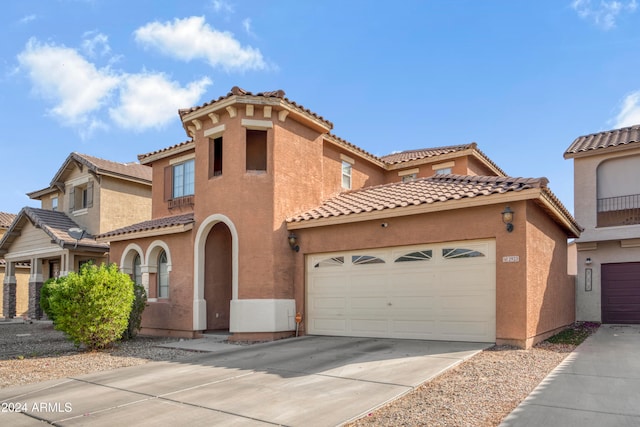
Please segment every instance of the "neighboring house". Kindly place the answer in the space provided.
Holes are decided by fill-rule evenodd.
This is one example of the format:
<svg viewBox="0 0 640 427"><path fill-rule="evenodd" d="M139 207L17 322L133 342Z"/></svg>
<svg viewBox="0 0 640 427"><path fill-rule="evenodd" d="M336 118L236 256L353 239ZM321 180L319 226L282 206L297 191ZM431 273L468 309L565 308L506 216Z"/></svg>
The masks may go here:
<svg viewBox="0 0 640 427"><path fill-rule="evenodd" d="M16 285L16 310L17 316L22 317L27 315L28 307L28 290L29 272L30 268L29 263L20 263L16 265L15 277ZM0 212L0 240L9 228L16 216L15 214ZM4 259L0 258L0 283L4 283L6 264ZM0 295L0 308L4 297L4 291Z"/></svg>
<svg viewBox="0 0 640 427"><path fill-rule="evenodd" d="M24 207L9 226L6 234L0 240L0 254L6 261L7 274L4 280L3 316L9 318L17 316L16 303L18 299L15 272L21 264L30 263L30 274L28 285L28 317L37 319L43 316L38 302L41 286L47 279L64 275L71 271L77 271L82 264L89 261L99 264L108 261L109 244L96 242L94 236L108 230L150 218L151 210L151 168L135 163L117 163L74 152L70 154L55 175L48 187L28 194L30 198L41 201L41 208Z"/></svg>
<svg viewBox="0 0 640 427"><path fill-rule="evenodd" d="M253 94L236 87L227 95L204 105L179 112L191 140L138 157L141 163L153 167L153 219L101 234L96 240L110 244L111 259L148 289L149 303L143 315L142 333L194 337L207 330L229 330L234 340L269 340L293 335L298 317L300 334L339 335L492 342L529 346L574 321L574 284L567 274L567 240L580 234L577 223L547 187L547 179L510 178L473 144L406 151L379 158L330 133L332 123L285 97L282 91Z"/></svg>
<svg viewBox="0 0 640 427"><path fill-rule="evenodd" d="M578 137L569 147L564 154L565 159L574 159L574 209L576 218L584 230L577 242L577 282L576 295L578 320L612 323L640 323L640 125Z"/></svg>

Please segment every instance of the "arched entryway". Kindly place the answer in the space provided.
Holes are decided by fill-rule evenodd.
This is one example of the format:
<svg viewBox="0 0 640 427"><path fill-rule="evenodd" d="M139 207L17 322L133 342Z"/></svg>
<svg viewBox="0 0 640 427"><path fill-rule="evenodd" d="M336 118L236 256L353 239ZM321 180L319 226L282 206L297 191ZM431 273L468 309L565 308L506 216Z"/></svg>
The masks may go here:
<svg viewBox="0 0 640 427"><path fill-rule="evenodd" d="M232 235L228 226L221 221L212 226L207 236L205 244L204 298L206 302L206 329L210 331L229 329L230 315L230 305L232 297Z"/></svg>
<svg viewBox="0 0 640 427"><path fill-rule="evenodd" d="M208 329L208 321L207 317L209 301L205 300L205 271L211 257L206 256L206 253L211 251L206 251L210 236L214 236L213 229L217 224L221 224L225 227L216 230L224 230L230 234L231 243L229 250L225 245L225 251L230 252L231 262L231 301L237 300L238 296L238 234L234 224L229 218L221 214L212 214L204 220L198 229L195 240L194 251L194 290L193 313L193 328L197 331L203 331ZM230 329L234 328L234 313L230 311ZM220 243L214 237L210 244L213 246ZM214 295L211 299L216 299Z"/></svg>

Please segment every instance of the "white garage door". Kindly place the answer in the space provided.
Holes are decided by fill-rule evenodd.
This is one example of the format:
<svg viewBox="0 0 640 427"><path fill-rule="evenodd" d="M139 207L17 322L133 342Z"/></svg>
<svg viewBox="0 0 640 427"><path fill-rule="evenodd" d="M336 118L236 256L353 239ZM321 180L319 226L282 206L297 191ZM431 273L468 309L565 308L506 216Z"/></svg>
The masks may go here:
<svg viewBox="0 0 640 427"><path fill-rule="evenodd" d="M495 241L471 241L308 255L307 260L307 333L314 335L327 335L488 342L495 342Z"/></svg>

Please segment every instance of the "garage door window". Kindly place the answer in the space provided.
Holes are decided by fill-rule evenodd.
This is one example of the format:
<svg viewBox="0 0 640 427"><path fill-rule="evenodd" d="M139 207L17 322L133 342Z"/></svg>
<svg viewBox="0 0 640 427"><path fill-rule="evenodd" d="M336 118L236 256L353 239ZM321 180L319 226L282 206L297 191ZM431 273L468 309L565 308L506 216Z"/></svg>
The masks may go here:
<svg viewBox="0 0 640 427"><path fill-rule="evenodd" d="M423 261L427 261L432 259L432 250L423 250L421 251L411 252L397 258L394 262L406 262Z"/></svg>
<svg viewBox="0 0 640 427"><path fill-rule="evenodd" d="M322 260L315 264L314 267L315 268L331 267L342 266L344 263L344 259L343 255L338 257L333 257Z"/></svg>
<svg viewBox="0 0 640 427"><path fill-rule="evenodd" d="M380 258L374 256L366 255L353 255L352 258L352 264L356 265L360 265L379 264L385 263L385 261Z"/></svg>
<svg viewBox="0 0 640 427"><path fill-rule="evenodd" d="M442 257L445 259L455 259L466 258L485 257L485 254L475 250L462 248L443 248L442 251Z"/></svg>

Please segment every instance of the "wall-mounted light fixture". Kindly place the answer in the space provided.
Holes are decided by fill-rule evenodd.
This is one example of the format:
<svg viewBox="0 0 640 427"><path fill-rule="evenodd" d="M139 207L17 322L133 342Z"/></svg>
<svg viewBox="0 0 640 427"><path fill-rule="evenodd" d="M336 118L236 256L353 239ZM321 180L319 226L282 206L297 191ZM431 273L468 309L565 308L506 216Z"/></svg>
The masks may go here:
<svg viewBox="0 0 640 427"><path fill-rule="evenodd" d="M589 256L588 258L586 258L585 263L586 265L590 265L592 264L592 260Z"/></svg>
<svg viewBox="0 0 640 427"><path fill-rule="evenodd" d="M503 212L502 213L502 219L503 221L506 225L506 229L508 232L512 232L514 228L513 223L514 212L511 210L509 206L506 206Z"/></svg>
<svg viewBox="0 0 640 427"><path fill-rule="evenodd" d="M288 241L290 248L296 252L299 252L300 248L298 244L297 237L293 232L291 232L288 237Z"/></svg>

